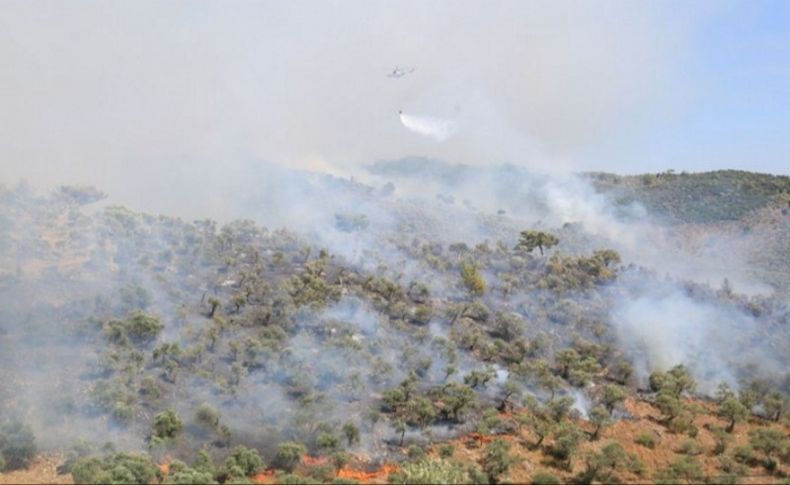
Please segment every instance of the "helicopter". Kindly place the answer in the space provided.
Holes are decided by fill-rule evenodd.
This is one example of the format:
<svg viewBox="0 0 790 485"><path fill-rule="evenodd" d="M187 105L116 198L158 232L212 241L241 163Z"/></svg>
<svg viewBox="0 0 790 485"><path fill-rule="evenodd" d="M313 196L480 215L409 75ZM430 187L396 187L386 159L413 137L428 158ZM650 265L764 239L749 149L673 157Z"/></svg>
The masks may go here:
<svg viewBox="0 0 790 485"><path fill-rule="evenodd" d="M414 67L408 68L403 68L396 66L388 75L387 77L392 78L400 78L408 74L412 73L416 70Z"/></svg>

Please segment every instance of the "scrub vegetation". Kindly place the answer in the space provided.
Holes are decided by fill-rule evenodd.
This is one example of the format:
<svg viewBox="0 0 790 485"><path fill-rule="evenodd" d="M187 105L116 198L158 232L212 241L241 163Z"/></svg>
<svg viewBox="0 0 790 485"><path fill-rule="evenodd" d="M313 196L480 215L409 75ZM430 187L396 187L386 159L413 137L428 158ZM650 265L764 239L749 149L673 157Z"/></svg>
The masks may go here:
<svg viewBox="0 0 790 485"><path fill-rule="evenodd" d="M789 179L738 172L702 174L583 175L578 183L591 180L618 227L638 229L621 209L640 203L658 219L694 234L741 230L762 247L766 292L741 293L737 279L709 282L688 279L632 258L625 233L596 231L592 221L540 219L456 203L450 187L424 205L389 189L328 177L310 179L317 189L356 198L354 208L311 203L298 207L324 223L318 231L265 226L251 219L216 222L142 213L110 203L93 187L64 187L43 196L21 186L0 191L0 484L51 456L59 457L59 473L79 483L598 483L627 482L690 483L783 482L790 472L789 336L786 278L790 271L786 241L775 237L788 232ZM447 167L442 170L460 170L452 180L468 179L468 169ZM435 221L463 221L447 232Z"/></svg>

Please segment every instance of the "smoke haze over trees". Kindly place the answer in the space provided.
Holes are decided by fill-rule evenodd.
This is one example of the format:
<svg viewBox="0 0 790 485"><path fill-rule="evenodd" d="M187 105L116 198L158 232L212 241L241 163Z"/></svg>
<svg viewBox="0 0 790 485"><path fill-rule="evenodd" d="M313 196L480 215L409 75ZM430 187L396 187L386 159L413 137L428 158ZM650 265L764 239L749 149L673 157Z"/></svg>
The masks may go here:
<svg viewBox="0 0 790 485"><path fill-rule="evenodd" d="M24 481L45 468L49 479L93 483L452 483L784 480L790 472L790 352L790 195L785 128L786 64L782 63L785 8L736 4L524 3L425 2L149 3L10 3L0 6L0 98L0 483ZM747 40L730 62L751 82L734 82L707 36L724 50L734 42L725 26ZM416 66L406 77L387 76L394 64Z"/></svg>

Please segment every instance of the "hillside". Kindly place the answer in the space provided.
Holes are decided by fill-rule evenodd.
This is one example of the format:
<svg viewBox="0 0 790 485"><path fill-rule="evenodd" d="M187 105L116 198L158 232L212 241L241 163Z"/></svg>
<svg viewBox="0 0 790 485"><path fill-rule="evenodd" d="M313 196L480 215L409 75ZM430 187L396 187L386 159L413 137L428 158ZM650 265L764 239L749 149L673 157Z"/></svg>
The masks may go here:
<svg viewBox="0 0 790 485"><path fill-rule="evenodd" d="M687 223L703 224L738 220L769 205L782 197L786 210L790 205L790 177L731 170L722 170L713 172L695 173L677 173L670 171L661 173L625 176L603 173L591 173L585 174L592 182L596 189L609 195L621 206L637 202L642 205L654 216L672 224Z"/></svg>
<svg viewBox="0 0 790 485"><path fill-rule="evenodd" d="M261 194L288 208L293 227L267 227L247 218L223 223L141 213L102 201L106 196L94 188L64 187L43 196L22 187L0 190L0 465L0 483L27 480L26 476L69 481L130 483L259 482L377 483L529 481L544 472L563 482L780 482L787 477L790 456L787 270L787 178L730 172L656 177L655 188L641 188L642 178L593 174L595 191L581 179L556 180L505 167L494 171L441 165L443 186L433 186L426 172L409 173L377 166L389 184L380 186L313 174L289 174L290 192ZM635 201L663 223L636 219ZM768 289L751 295L740 291L751 280ZM710 267L713 283L689 279ZM728 210L706 206L729 203Z"/></svg>

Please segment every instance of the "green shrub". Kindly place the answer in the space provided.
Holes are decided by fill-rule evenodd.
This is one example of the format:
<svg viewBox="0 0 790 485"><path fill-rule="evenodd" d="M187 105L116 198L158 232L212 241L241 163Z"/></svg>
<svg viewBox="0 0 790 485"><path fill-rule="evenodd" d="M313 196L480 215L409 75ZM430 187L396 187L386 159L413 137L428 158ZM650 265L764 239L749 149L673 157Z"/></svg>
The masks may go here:
<svg viewBox="0 0 790 485"><path fill-rule="evenodd" d="M310 477L305 477L297 475L291 474L282 474L277 476L275 480L277 484L286 485L317 485L323 483Z"/></svg>
<svg viewBox="0 0 790 485"><path fill-rule="evenodd" d="M356 443L359 443L360 439L360 430L353 422L349 422L344 424L342 428L343 435L345 436L348 446L351 446Z"/></svg>
<svg viewBox="0 0 790 485"><path fill-rule="evenodd" d="M216 484L212 474L206 471L200 471L189 467L179 460L175 460L170 463L169 471L162 482L164 485L179 485L202 484Z"/></svg>
<svg viewBox="0 0 790 485"><path fill-rule="evenodd" d="M636 443L653 450L658 443L658 439L653 433L645 432L639 434L635 439Z"/></svg>
<svg viewBox="0 0 790 485"><path fill-rule="evenodd" d="M530 483L534 485L560 485L561 481L556 477L548 473L543 472L539 472L532 477Z"/></svg>
<svg viewBox="0 0 790 485"><path fill-rule="evenodd" d="M699 463L694 456L684 456L677 459L665 468L660 470L656 475L657 483L676 483L680 480L684 480L688 483L699 480L703 477L703 471Z"/></svg>
<svg viewBox="0 0 790 485"><path fill-rule="evenodd" d="M726 432L726 430L720 427L714 426L710 428L710 431L715 440L715 443L713 451L715 455L720 455L724 453L732 440L732 435Z"/></svg>
<svg viewBox="0 0 790 485"><path fill-rule="evenodd" d="M220 416L218 411L208 403L203 403L197 408L195 417L197 422L209 429L214 430L219 426Z"/></svg>
<svg viewBox="0 0 790 485"><path fill-rule="evenodd" d="M153 482L157 475L158 468L148 455L131 453L115 453L102 458L95 457L79 459L70 469L75 482L81 484L138 484L145 485Z"/></svg>
<svg viewBox="0 0 790 485"><path fill-rule="evenodd" d="M140 384L139 393L143 396L148 398L154 401L158 400L164 392L162 385L152 376L146 376L141 380Z"/></svg>
<svg viewBox="0 0 790 485"><path fill-rule="evenodd" d="M467 470L468 481L475 484L486 484L489 482L486 474L476 465L470 465Z"/></svg>
<svg viewBox="0 0 790 485"><path fill-rule="evenodd" d="M0 457L4 462L4 466L0 468L10 470L24 468L31 462L37 451L34 435L30 426L17 421L4 424L0 429Z"/></svg>
<svg viewBox="0 0 790 485"><path fill-rule="evenodd" d="M352 459L352 455L343 451L339 451L332 454L331 457L334 466L337 470L341 469L349 463Z"/></svg>
<svg viewBox="0 0 790 485"><path fill-rule="evenodd" d="M554 442L551 447L551 453L555 458L566 461L566 465L569 466L573 455L578 447L583 437L582 431L577 428L575 424L571 423L563 423L557 427L554 433Z"/></svg>
<svg viewBox="0 0 790 485"><path fill-rule="evenodd" d="M439 449L439 455L440 457L445 459L450 458L452 457L455 451L455 447L452 445L446 444L448 445L442 445Z"/></svg>
<svg viewBox="0 0 790 485"><path fill-rule="evenodd" d="M127 425L131 423L134 416L133 409L130 405L120 401L118 401L113 404L111 415L116 422L120 424Z"/></svg>
<svg viewBox="0 0 790 485"><path fill-rule="evenodd" d="M417 462L403 464L400 470L389 475L388 480L390 484L420 484L431 483L454 484L466 483L466 475L463 468L459 465L445 460L437 460L425 459Z"/></svg>
<svg viewBox="0 0 790 485"><path fill-rule="evenodd" d="M144 342L148 342L154 340L163 329L165 327L161 323L158 317L141 312L134 312L127 320L127 328L129 336L134 340Z"/></svg>
<svg viewBox="0 0 790 485"><path fill-rule="evenodd" d="M278 445L274 461L274 466L289 473L298 465L303 455L307 454L307 450L305 446L296 442L286 442Z"/></svg>
<svg viewBox="0 0 790 485"><path fill-rule="evenodd" d="M232 453L227 459L225 465L229 475L234 477L245 476L251 476L264 470L264 463L257 450L245 447L240 445L236 447Z"/></svg>
<svg viewBox="0 0 790 485"><path fill-rule="evenodd" d="M463 262L461 265L461 271L460 271L463 284L467 290L471 295L478 296L483 295L486 290L486 283L482 275L476 266L470 262Z"/></svg>
<svg viewBox="0 0 790 485"><path fill-rule="evenodd" d="M701 454L703 450L697 442L693 440L685 440L680 446L676 452L687 455L694 456Z"/></svg>
<svg viewBox="0 0 790 485"><path fill-rule="evenodd" d="M414 460L422 459L425 455L425 451L421 446L413 445L408 448L407 453L409 459Z"/></svg>
<svg viewBox="0 0 790 485"><path fill-rule="evenodd" d="M154 419L153 428L153 436L163 439L174 438L183 431L183 423L177 414L171 410L166 410L156 415Z"/></svg>
<svg viewBox="0 0 790 485"><path fill-rule="evenodd" d="M216 468L212 458L206 450L200 450L198 453L193 466L195 470L208 473L213 476L216 472Z"/></svg>
<svg viewBox="0 0 790 485"><path fill-rule="evenodd" d="M744 464L752 464L755 460L755 455L754 451L752 447L748 445L744 445L742 446L738 446L733 449L733 457L736 462Z"/></svg>
<svg viewBox="0 0 790 485"><path fill-rule="evenodd" d="M311 466L308 471L308 476L317 480L322 483L328 481L334 476L335 472L334 467L330 465L327 464L323 465L319 465Z"/></svg>
<svg viewBox="0 0 790 485"><path fill-rule="evenodd" d="M506 473L512 464L516 461L516 457L510 454L511 444L498 438L486 448L482 464L483 469L491 483L497 483L499 477Z"/></svg>
<svg viewBox="0 0 790 485"><path fill-rule="evenodd" d="M321 450L328 451L334 450L338 448L340 443L338 437L331 433L326 431L323 431L317 434L316 441L316 447Z"/></svg>
<svg viewBox="0 0 790 485"><path fill-rule="evenodd" d="M155 340L164 328L158 317L146 313L141 311L138 311L131 314L122 321L115 320L108 322L105 326L105 332L109 341L120 346L128 345L129 341L140 344L147 344Z"/></svg>

